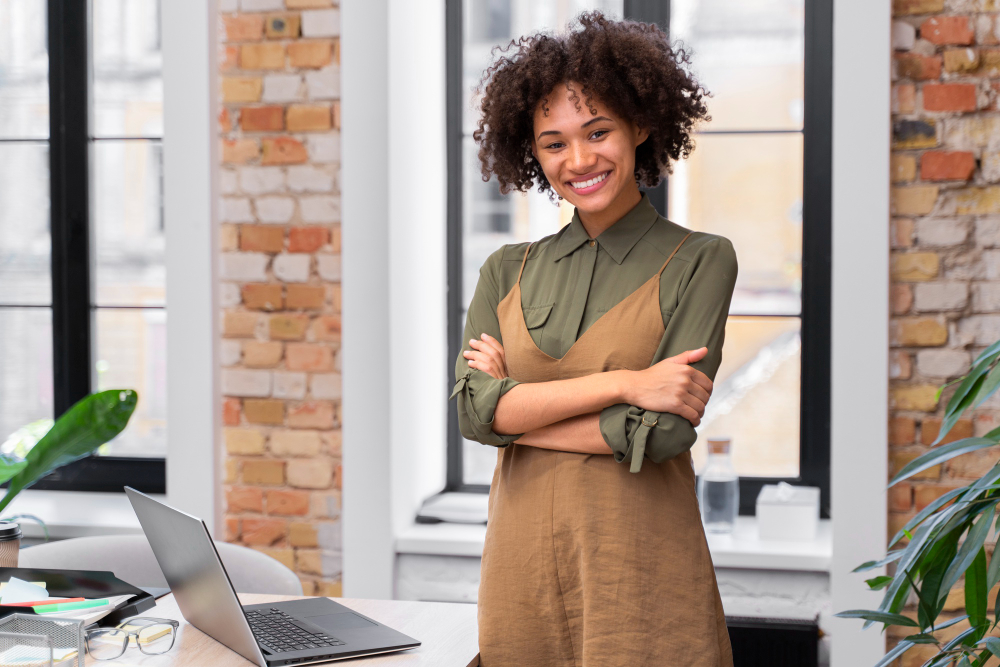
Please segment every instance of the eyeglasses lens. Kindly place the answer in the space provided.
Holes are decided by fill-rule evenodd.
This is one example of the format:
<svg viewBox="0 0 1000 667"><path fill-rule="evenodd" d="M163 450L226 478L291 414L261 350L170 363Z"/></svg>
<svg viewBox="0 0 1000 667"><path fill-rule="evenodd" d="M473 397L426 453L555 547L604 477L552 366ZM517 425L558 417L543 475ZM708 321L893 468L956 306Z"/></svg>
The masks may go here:
<svg viewBox="0 0 1000 667"><path fill-rule="evenodd" d="M87 646L92 658L99 660L108 660L117 658L124 653L128 640L128 633L113 628L111 629L90 631L87 635Z"/></svg>
<svg viewBox="0 0 1000 667"><path fill-rule="evenodd" d="M159 654L167 652L172 646L174 642L174 629L171 625L165 624L156 624L142 628L138 633L138 639L139 647L144 653L151 654Z"/></svg>

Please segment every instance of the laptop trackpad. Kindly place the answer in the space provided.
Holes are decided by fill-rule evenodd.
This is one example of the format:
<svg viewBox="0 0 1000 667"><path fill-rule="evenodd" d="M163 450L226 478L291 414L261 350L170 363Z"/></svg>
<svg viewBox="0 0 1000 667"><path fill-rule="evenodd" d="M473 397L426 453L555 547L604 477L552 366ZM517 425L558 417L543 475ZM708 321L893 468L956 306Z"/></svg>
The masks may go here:
<svg viewBox="0 0 1000 667"><path fill-rule="evenodd" d="M377 624L367 620L351 612L343 612L339 613L303 617L308 621L334 634L340 630L357 629L361 628L378 627Z"/></svg>

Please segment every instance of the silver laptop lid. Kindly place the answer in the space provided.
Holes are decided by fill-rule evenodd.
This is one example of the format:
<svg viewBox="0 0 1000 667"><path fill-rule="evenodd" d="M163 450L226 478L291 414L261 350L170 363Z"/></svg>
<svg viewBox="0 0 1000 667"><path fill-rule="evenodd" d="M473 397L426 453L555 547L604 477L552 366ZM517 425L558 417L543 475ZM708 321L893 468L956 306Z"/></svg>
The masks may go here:
<svg viewBox="0 0 1000 667"><path fill-rule="evenodd" d="M129 487L124 488L159 565L169 585L180 610L186 620L197 628L260 667L267 667L266 661L253 635L236 594L206 526L202 520L159 502Z"/></svg>

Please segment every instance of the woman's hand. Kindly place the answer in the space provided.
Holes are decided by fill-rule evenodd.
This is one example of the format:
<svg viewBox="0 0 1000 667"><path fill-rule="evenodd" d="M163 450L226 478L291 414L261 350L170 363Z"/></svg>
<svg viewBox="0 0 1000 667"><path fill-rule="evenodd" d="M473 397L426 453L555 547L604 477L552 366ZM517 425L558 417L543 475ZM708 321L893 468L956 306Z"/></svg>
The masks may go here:
<svg viewBox="0 0 1000 667"><path fill-rule="evenodd" d="M486 372L495 379L502 379L508 377L508 373L503 348L499 341L487 334L483 333L480 340L472 339L468 342L473 349L462 353L468 361L469 367Z"/></svg>
<svg viewBox="0 0 1000 667"><path fill-rule="evenodd" d="M707 352L707 346L697 350L687 351L661 361L647 369L633 372L627 390L627 402L640 408L657 412L668 412L687 418L694 426L698 426L713 388L713 382L702 372L688 365L703 358Z"/></svg>

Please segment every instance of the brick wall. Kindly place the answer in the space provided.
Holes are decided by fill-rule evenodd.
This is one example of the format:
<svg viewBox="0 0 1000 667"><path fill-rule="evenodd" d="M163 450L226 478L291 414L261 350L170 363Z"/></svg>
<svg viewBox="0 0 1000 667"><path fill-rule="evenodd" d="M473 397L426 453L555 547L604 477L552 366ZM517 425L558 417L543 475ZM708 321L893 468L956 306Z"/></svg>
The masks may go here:
<svg viewBox="0 0 1000 667"><path fill-rule="evenodd" d="M340 510L341 464L340 287L339 10L331 0L221 0L220 5L220 71L223 101L219 122L222 140L221 201L222 386L224 407L226 539L263 551L299 573L306 594L339 595L341 590Z"/></svg>
<svg viewBox="0 0 1000 667"><path fill-rule="evenodd" d="M906 462L926 451L939 432L943 410L956 386L950 387L935 401L937 387L965 373L975 355L1000 337L1000 113L997 106L1000 76L1000 3L990 0L895 0L893 29L892 146L891 154L892 222L890 357L890 473L896 473ZM989 449L931 469L889 490L889 533L895 533L909 518L946 490L966 484L983 473L1000 458L1000 451ZM944 442L988 432L998 424L1000 401L995 397L954 428ZM933 651L922 652L917 648L907 653L902 665L920 665ZM962 607L961 587L951 592L947 610Z"/></svg>

